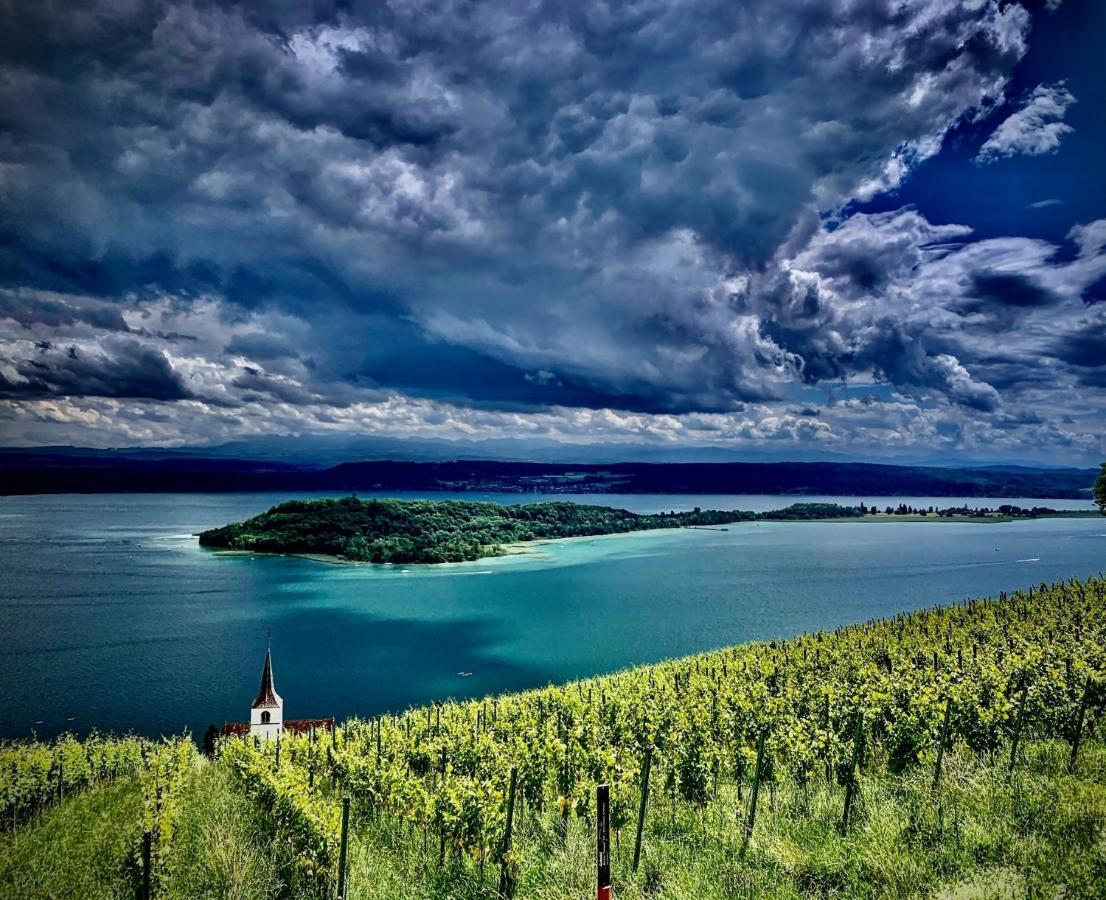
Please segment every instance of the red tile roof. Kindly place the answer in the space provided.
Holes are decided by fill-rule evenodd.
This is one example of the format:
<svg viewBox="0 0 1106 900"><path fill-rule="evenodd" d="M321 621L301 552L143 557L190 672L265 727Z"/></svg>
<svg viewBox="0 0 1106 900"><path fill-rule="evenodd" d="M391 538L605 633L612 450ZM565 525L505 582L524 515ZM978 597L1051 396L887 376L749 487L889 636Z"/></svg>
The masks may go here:
<svg viewBox="0 0 1106 900"><path fill-rule="evenodd" d="M222 730L222 736L227 737L248 735L250 732L250 723L247 722L243 723L225 723Z"/></svg>
<svg viewBox="0 0 1106 900"><path fill-rule="evenodd" d="M290 720L283 723L283 730L295 733L308 733L313 726L317 731L331 732L335 726L335 721L334 717L298 720ZM226 737L239 736L249 736L251 727L249 722L243 723L225 723L222 730L222 736Z"/></svg>
<svg viewBox="0 0 1106 900"><path fill-rule="evenodd" d="M335 719L331 717L327 718L296 720L290 720L285 722L283 726L285 730L300 733L308 733L313 727L318 731L333 731L335 724Z"/></svg>

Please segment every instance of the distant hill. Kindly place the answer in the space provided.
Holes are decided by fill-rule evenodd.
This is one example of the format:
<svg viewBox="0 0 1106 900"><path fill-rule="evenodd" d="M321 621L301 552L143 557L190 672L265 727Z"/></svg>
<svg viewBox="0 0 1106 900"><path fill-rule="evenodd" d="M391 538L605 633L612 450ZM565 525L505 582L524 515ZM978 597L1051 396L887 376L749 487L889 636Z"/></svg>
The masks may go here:
<svg viewBox="0 0 1106 900"><path fill-rule="evenodd" d="M141 492L356 491L449 491L573 493L768 494L866 496L1009 497L1090 499L1095 469L1044 469L1008 466L950 468L843 462L595 463L514 462L499 460L409 461L381 460L348 462L326 467L285 461L205 457L170 451L78 451L68 447L46 451L0 451L0 494Z"/></svg>

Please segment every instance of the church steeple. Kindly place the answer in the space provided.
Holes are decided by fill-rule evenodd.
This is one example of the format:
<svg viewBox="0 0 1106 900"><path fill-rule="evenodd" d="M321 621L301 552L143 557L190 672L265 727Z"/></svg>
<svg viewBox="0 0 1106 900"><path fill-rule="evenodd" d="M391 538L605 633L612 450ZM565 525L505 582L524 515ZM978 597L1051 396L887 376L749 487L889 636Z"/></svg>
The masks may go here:
<svg viewBox="0 0 1106 900"><path fill-rule="evenodd" d="M267 708L276 708L282 706L282 700L275 690L272 669L271 650L267 649L258 695L252 705L252 709Z"/></svg>
<svg viewBox="0 0 1106 900"><path fill-rule="evenodd" d="M334 718L284 721L283 698L275 691L271 647L267 647L258 693L252 704L249 723L225 723L223 730L224 737L247 735L258 741L279 740L286 728L295 733L306 733L317 728L333 732Z"/></svg>
<svg viewBox="0 0 1106 900"><path fill-rule="evenodd" d="M271 648L267 648L258 694L251 707L250 722L250 734L267 741L278 738L283 730L283 700L275 690L272 667Z"/></svg>

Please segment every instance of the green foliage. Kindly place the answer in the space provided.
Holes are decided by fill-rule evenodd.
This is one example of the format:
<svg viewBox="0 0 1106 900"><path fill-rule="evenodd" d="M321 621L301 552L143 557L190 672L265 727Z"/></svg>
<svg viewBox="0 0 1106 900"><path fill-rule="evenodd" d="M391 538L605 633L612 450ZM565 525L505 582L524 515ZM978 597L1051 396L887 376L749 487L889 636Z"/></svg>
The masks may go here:
<svg viewBox="0 0 1106 900"><path fill-rule="evenodd" d="M240 790L240 785L226 765L204 765L191 773L177 795L181 812L172 843L166 856L168 900L272 900L285 895L280 876L289 866L289 845L274 840L266 823L267 816Z"/></svg>
<svg viewBox="0 0 1106 900"><path fill-rule="evenodd" d="M247 796L259 803L271 817L279 835L293 850L300 873L315 884L322 894L335 871L338 851L340 812L336 802L324 800L311 790L308 767L303 765L276 765L276 743L272 742L258 745L251 739L228 740L221 750L221 757L236 774Z"/></svg>
<svg viewBox="0 0 1106 900"><path fill-rule="evenodd" d="M783 780L762 789L755 830L745 859L739 855L749 794L747 781L742 799L734 782L723 779L704 807L653 783L640 869L632 874L633 829L611 837L615 896L622 900L732 900L736 898L878 898L955 897L964 900L1004 897L1100 898L1106 895L1106 844L1100 839L1106 822L1106 746L1092 742L1076 776L1067 774L1067 746L1059 742L1031 741L1014 776L1008 777L1004 759L979 756L962 745L946 755L940 807L933 801L931 768L918 766L893 775L876 762L865 767L858 789L856 827L844 836L839 830L843 790L820 773L807 785ZM438 842L384 816L358 819L351 842L351 900L382 900L397 896L459 900L482 900L494 896L497 868L484 873L465 859L438 864ZM560 814L553 806L541 811L516 807L513 859L517 866L517 897L562 900L594 895L595 833L590 822L573 820L567 838L560 838Z"/></svg>
<svg viewBox="0 0 1106 900"><path fill-rule="evenodd" d="M180 790L195 768L199 759L196 746L188 735L177 738L167 739L144 748L144 764L140 773L143 797L143 831L151 833L151 890L155 897L163 896L167 889L169 871L167 862L178 821L181 815Z"/></svg>
<svg viewBox="0 0 1106 900"><path fill-rule="evenodd" d="M100 784L135 775L145 766L145 755L152 742L136 736L112 737L94 733L82 742L67 733L50 742L30 741L0 741L0 823L14 824L52 801Z"/></svg>
<svg viewBox="0 0 1106 900"><path fill-rule="evenodd" d="M675 527L708 527L759 519L799 520L862 517L861 509L822 503L800 503L783 510L760 514L739 510L719 511L695 509L689 512L639 514L616 508L564 502L549 502L514 506L488 502L374 499L350 498L285 502L254 518L201 533L200 545L216 548L278 553L325 554L366 563L434 563L467 561L502 553L502 545L533 540L620 533Z"/></svg>
<svg viewBox="0 0 1106 900"><path fill-rule="evenodd" d="M136 778L125 778L93 785L81 793L37 812L33 819L22 822L17 828L0 832L0 897L22 900L135 900L139 874L134 865L134 852L139 840L142 803L140 788Z"/></svg>
<svg viewBox="0 0 1106 900"><path fill-rule="evenodd" d="M795 520L799 521L847 518L862 518L866 513L861 507L847 507L832 503L814 503L804 502L794 504L784 509L776 510L761 514L758 518L772 520Z"/></svg>
<svg viewBox="0 0 1106 900"><path fill-rule="evenodd" d="M1094 484L1094 502L1098 507L1101 514L1106 515L1106 462L1101 464L1101 468Z"/></svg>
<svg viewBox="0 0 1106 900"><path fill-rule="evenodd" d="M596 783L611 783L616 829L632 821L645 748L653 747L653 783L662 795L703 809L716 799L720 781L734 772L747 783L754 765L757 736L766 732L763 784L804 788L824 772L837 784L850 769L857 718L862 717L866 748L861 768L905 776L932 770L947 702L953 701L949 749L991 757L1010 743L1022 684L1029 684L1026 735L1071 741L1087 685L1101 685L1106 675L1106 582L1096 579L1040 587L990 600L930 610L780 642L747 645L577 683L488 700L443 704L430 715L424 710L345 724L325 748L305 736L285 735L278 772L272 745L257 750L249 740L230 742L224 752L262 786L268 809L285 795L296 814L275 813L314 872L333 865L333 824L305 825L304 821L335 823L340 793L352 795L358 816L423 833L446 856L479 864L495 859L505 818L507 773L517 766L521 798L526 808L552 811L565 832L573 819L591 816ZM1085 733L1093 733L1103 712L1097 700L1085 711Z"/></svg>
<svg viewBox="0 0 1106 900"><path fill-rule="evenodd" d="M500 860L510 768L518 768L516 839L508 863L520 878L519 896L578 897L591 882L595 786L610 784L616 871L620 897L747 896L900 896L929 894L945 883L964 888L972 878L1007 879L1024 896L1101 896L1106 882L1106 753L1101 744L1106 656L1106 580L1066 582L781 641L744 645L558 687L347 722L332 735L285 734L278 745L243 738L221 741L218 762L201 768L190 740L92 739L2 745L8 809L21 810L16 826L0 836L0 894L32 898L133 896L141 830L154 832L154 889L157 896L321 897L334 894L342 794L353 798L353 899L396 894L462 898L486 897ZM646 751L653 752L645 863L636 876L627 867ZM857 719L866 736L851 831L839 832L843 777L851 768ZM738 857L758 738L766 734L759 810L747 858ZM86 787L60 804L45 804L57 763ZM1023 688L1027 687L1021 759L1012 775L1006 770ZM933 770L945 709L953 708L939 791L933 792ZM1069 772L1070 747L1082 719L1083 752Z"/></svg>
<svg viewBox="0 0 1106 900"><path fill-rule="evenodd" d="M503 545L535 540L622 533L676 527L711 528L745 521L800 521L860 519L878 512L873 508L806 502L767 512L701 510L640 514L617 508L565 502L550 502L516 505L459 500L431 500L359 499L354 496L338 499L287 501L251 519L202 532L199 539L202 546L226 550L327 555L357 562L410 564L470 561L504 553ZM967 508L918 509L902 504L885 509L887 515L933 515L939 518L1030 518L1060 513L1045 507L1024 509L1006 504L996 510Z"/></svg>
<svg viewBox="0 0 1106 900"><path fill-rule="evenodd" d="M152 890L156 897L164 893L164 856L170 845L180 810L175 793L184 779L194 768L199 756L190 736L154 741L134 736L114 737L94 733L82 742L68 733L51 742L15 741L0 743L0 795L5 806L3 824L18 832L30 817L40 813L49 804L59 802L62 809L72 802L81 803L84 793L101 791L115 782L136 783L142 800L139 811L131 820L117 822L118 828L136 836L129 845L129 866L136 873L141 862L141 845L137 838L143 830L151 833Z"/></svg>

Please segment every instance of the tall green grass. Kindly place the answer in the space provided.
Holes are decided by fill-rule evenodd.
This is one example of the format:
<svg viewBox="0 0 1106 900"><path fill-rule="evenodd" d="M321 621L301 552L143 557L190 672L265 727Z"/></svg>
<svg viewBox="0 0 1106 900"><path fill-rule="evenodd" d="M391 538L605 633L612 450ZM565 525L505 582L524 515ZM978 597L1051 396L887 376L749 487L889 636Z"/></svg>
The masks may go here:
<svg viewBox="0 0 1106 900"><path fill-rule="evenodd" d="M614 837L615 896L621 900L832 897L837 898L930 897L963 900L997 897L1106 898L1106 745L1095 739L1084 746L1075 772L1068 772L1069 746L1061 742L1029 742L1014 774L1008 775L1006 756L982 757L963 749L947 756L939 794L932 794L932 770L921 766L893 776L878 755L867 761L850 832L839 831L843 789L818 775L804 788L787 779L763 789L755 828L744 859L740 852L748 784L739 800L737 783L723 781L703 807L674 798L659 784L650 799L642 866L632 874L633 828ZM89 790L47 810L16 830L0 834L0 898L99 898L135 898L141 798L137 783L129 780ZM227 765L216 762L193 772L179 794L181 816L166 860L165 896L175 899L276 900L313 897L312 886L298 877L291 848L277 839L267 818L243 795ZM350 845L349 899L368 900L401 897L471 900L494 897L499 872L448 857L440 867L435 838L355 808ZM562 834L558 812L549 806L543 811L519 809L514 843L520 866L517 899L558 900L593 897L595 832L590 820L571 818L567 836Z"/></svg>
<svg viewBox="0 0 1106 900"><path fill-rule="evenodd" d="M896 777L877 758L863 775L854 824L845 836L839 830L844 789L819 778L804 788L788 782L764 788L756 825L744 860L740 854L744 809L733 783L723 783L705 808L687 804L660 792L651 798L643 862L637 874L630 873L633 844L632 828L620 834L612 856L616 897L622 900L745 898L1022 897L1106 898L1106 746L1097 742L1087 746L1074 775L1067 772L1068 745L1038 742L1027 745L1025 757L1011 778L1004 759L980 758L966 750L948 755L938 798L932 794L932 770L921 767ZM494 897L499 872L449 860L439 868L435 841L400 827L366 818L356 824L351 845L349 898L364 900L401 896L466 900ZM595 831L590 822L573 819L566 840L559 831L560 815L548 808L543 816L523 811L514 843L522 865L516 897L561 900L594 896Z"/></svg>
<svg viewBox="0 0 1106 900"><path fill-rule="evenodd" d="M291 866L283 846L274 840L271 829L255 806L242 794L225 765L203 765L190 777L179 796L181 814L166 861L168 871L166 896L174 900L267 900L289 895L280 873Z"/></svg>
<svg viewBox="0 0 1106 900"><path fill-rule="evenodd" d="M142 797L137 779L128 779L91 789L46 809L34 819L0 835L0 897L11 900L134 900L138 879L135 852L140 836Z"/></svg>

